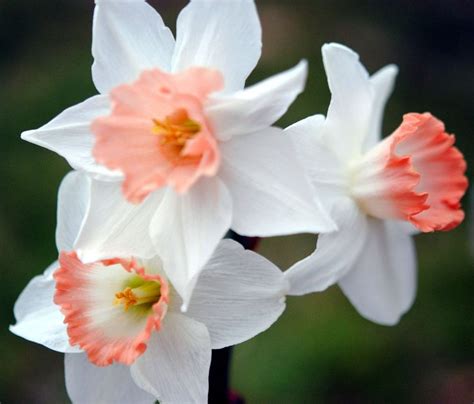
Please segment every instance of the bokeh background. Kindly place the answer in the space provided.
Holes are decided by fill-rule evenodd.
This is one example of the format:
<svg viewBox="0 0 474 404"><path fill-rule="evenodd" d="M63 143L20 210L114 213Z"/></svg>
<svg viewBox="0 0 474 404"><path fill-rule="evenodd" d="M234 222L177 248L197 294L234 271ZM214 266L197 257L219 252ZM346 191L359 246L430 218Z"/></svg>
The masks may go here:
<svg viewBox="0 0 474 404"><path fill-rule="evenodd" d="M336 286L323 293L288 300L288 309L277 324L268 331L236 348L232 365L232 386L251 403L392 403L472 403L474 399L474 336L473 300L474 238L472 210L464 224L450 233L417 236L420 268L418 296L412 310L394 327L377 326L360 317ZM96 93L90 78L92 0L5 0L0 2L0 255L1 266L0 297L0 403L68 403L64 388L62 355L16 337L7 331L13 320L12 307L17 296L31 277L41 272L56 256L54 238L57 188L69 168L64 160L51 152L21 141L19 136L22 131L40 126L66 108ZM474 2L469 0L380 1L320 0L257 0L264 33L263 56L249 83L290 67L303 57L310 60L310 72L307 89L280 123L284 126L315 113L326 113L329 97L320 55L320 47L324 42L338 41L356 49L371 73L390 62L401 67L396 90L388 105L384 125L387 134L397 127L404 112L430 111L442 118L450 131L457 134L458 143L472 169L474 162L473 104L474 80ZM265 239L258 250L284 268L312 251L315 240L310 235ZM186 1L180 0L150 1L160 10L169 26L174 27L176 15ZM463 204L467 210L470 202L466 197Z"/></svg>

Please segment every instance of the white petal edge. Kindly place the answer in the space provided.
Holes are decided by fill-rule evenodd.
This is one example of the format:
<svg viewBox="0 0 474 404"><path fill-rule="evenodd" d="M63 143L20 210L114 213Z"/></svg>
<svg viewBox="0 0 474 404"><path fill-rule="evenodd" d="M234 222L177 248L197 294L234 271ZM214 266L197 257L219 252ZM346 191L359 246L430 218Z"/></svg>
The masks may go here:
<svg viewBox="0 0 474 404"><path fill-rule="evenodd" d="M105 367L100 367L96 366L89 361L85 353L65 354L65 378L67 391L71 400L75 404L90 404L94 403L107 404L129 403L138 404L152 404L156 401L153 396L138 387L133 380L131 376L129 367L121 364L115 364Z"/></svg>
<svg viewBox="0 0 474 404"><path fill-rule="evenodd" d="M288 286L283 274L276 266L266 259L253 251L246 250L238 243L232 240L226 239L220 243L215 253L199 277L186 315L191 317L206 325L210 335L212 348L218 349L245 341L266 330L278 319L285 309L285 296Z"/></svg>
<svg viewBox="0 0 474 404"><path fill-rule="evenodd" d="M117 182L106 182L91 180L89 205L81 230L75 243L75 247L82 262L91 262L106 258L116 257L137 256L143 258L152 258L155 254L153 244L148 234L148 228L154 214L160 205L164 192L163 190L154 191L141 204L131 204L124 198L121 188L121 184Z"/></svg>
<svg viewBox="0 0 474 404"><path fill-rule="evenodd" d="M44 273L33 278L19 296L14 306L14 314L17 321L15 325L10 326L10 331L18 336L28 340L45 346L50 349L60 352L80 352L79 348L70 346L64 319L59 307L53 303L53 299L55 291L55 282L53 278L53 273L59 266L59 262L55 262L46 269Z"/></svg>
<svg viewBox="0 0 474 404"><path fill-rule="evenodd" d="M92 53L94 57L92 72L94 83L99 92L106 94L113 88L121 84L131 82L138 78L139 74L146 69L157 68L169 72L175 43L173 35L165 25L160 15L148 4L144 1L122 1L96 0L96 6L94 15L93 30Z"/></svg>
<svg viewBox="0 0 474 404"><path fill-rule="evenodd" d="M322 46L322 55L331 95L331 100L327 115L325 141L338 156L342 162L361 152L363 143L372 121L373 90L370 85L369 76L364 66L360 63L358 54L343 45L333 43Z"/></svg>
<svg viewBox="0 0 474 404"><path fill-rule="evenodd" d="M172 63L172 71L177 72L193 66L201 66L219 70L225 77L225 93L243 89L248 76L255 67L261 55L261 28L256 8L253 0L225 1L192 0L181 12L177 20L177 37L175 50Z"/></svg>
<svg viewBox="0 0 474 404"><path fill-rule="evenodd" d="M95 140L90 128L91 122L96 118L100 116L106 116L109 112L109 101L107 96L99 95L90 98L80 103L65 110L47 124L38 129L26 131L21 134L22 139L50 150L64 157L73 168L86 171L98 178L106 180L117 180L122 177L121 173L117 171L112 171L101 165L96 162L92 155L92 151Z"/></svg>
<svg viewBox="0 0 474 404"><path fill-rule="evenodd" d="M416 293L417 276L416 269L416 253L413 240L397 222L370 219L369 226L369 233L362 253L357 260L352 270L340 280L339 284L344 293L363 317L374 322L385 325L393 325L399 322L401 316L412 306Z"/></svg>
<svg viewBox="0 0 474 404"><path fill-rule="evenodd" d="M80 230L89 205L90 191L90 179L83 173L73 171L67 174L62 181L59 188L58 197L57 222L56 233L56 244L59 251L73 251L75 242Z"/></svg>
<svg viewBox="0 0 474 404"><path fill-rule="evenodd" d="M350 198L341 199L334 206L331 211L331 215L338 225L340 230L331 233L318 235L317 248L311 255L296 263L285 272L285 276L290 285L288 295L301 295L322 291L336 283L339 279L351 269L358 257L362 252L368 229L367 219Z"/></svg>
<svg viewBox="0 0 474 404"><path fill-rule="evenodd" d="M226 186L216 177L212 178L203 178L192 187L186 194L180 195L169 189L162 203L151 221L150 234L156 253L162 260L164 270L171 282L183 299L183 311L187 306L200 272L210 258L218 244L230 227L232 216L232 201Z"/></svg>
<svg viewBox="0 0 474 404"><path fill-rule="evenodd" d="M208 379L211 357L211 348L209 335L205 325L180 314L170 313L165 318L160 332L153 333L149 341L148 347L144 354L131 366L131 374L137 385L150 393L163 403L207 403L208 391Z"/></svg>
<svg viewBox="0 0 474 404"><path fill-rule="evenodd" d="M307 62L303 60L293 68L269 78L257 84L226 96L217 96L212 99L206 111L211 121L216 137L221 141L226 141L234 136L243 135L268 128L284 114L299 94L303 91L307 75Z"/></svg>
<svg viewBox="0 0 474 404"><path fill-rule="evenodd" d="M372 125L368 133L364 143L364 151L368 150L382 139L382 128L385 106L391 94L392 94L398 72L398 67L395 65L388 65L378 71L370 77L370 82L374 92L374 98L371 123Z"/></svg>
<svg viewBox="0 0 474 404"><path fill-rule="evenodd" d="M324 142L324 129L325 117L322 115L315 115L304 119L290 126L284 130L285 135L291 139L299 161L313 188L316 196L321 203L328 211L340 197L344 197L347 193L346 165L338 159L336 155L328 148Z"/></svg>
<svg viewBox="0 0 474 404"><path fill-rule="evenodd" d="M234 138L221 145L222 158L222 166L219 174L231 193L233 202L233 214L232 229L242 235L263 237L308 232L315 233L333 231L336 226L314 195L313 191L296 156L290 139L279 128L269 128L264 131Z"/></svg>

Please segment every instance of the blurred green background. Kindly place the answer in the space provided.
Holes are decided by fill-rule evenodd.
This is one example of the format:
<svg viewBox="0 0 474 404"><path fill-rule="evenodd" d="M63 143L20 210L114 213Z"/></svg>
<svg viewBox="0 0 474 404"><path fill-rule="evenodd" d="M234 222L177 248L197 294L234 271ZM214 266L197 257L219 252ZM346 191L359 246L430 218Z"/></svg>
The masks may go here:
<svg viewBox="0 0 474 404"><path fill-rule="evenodd" d="M288 309L277 324L267 332L236 348L232 368L232 386L251 403L472 403L474 399L474 365L473 270L474 238L471 213L465 223L450 233L417 236L420 266L418 296L413 308L395 328L374 325L360 317L336 287L322 293L288 300ZM16 337L7 328L13 321L12 307L16 298L31 277L41 272L57 256L54 239L57 189L61 179L69 169L65 161L53 153L21 141L19 135L24 130L39 127L67 107L95 93L90 76L90 56L92 0L53 0L38 2L27 0L0 1L0 174L0 255L1 259L0 306L0 403L67 403L64 387L62 355ZM309 58L310 72L307 89L280 123L284 126L312 114L326 112L329 96L320 55L320 47L324 42L339 41L355 49L371 72L389 63L396 63L400 68L397 87L388 105L384 127L387 134L397 127L404 112L430 111L444 120L449 131L457 134L458 144L470 164L474 163L473 110L474 76L474 3L468 0L381 1L319 0L307 1L257 0L264 33L263 58L250 79L251 83L296 64L300 58ZM314 239L308 235L263 240L259 251L284 268L313 250ZM153 1L171 28L184 1Z"/></svg>

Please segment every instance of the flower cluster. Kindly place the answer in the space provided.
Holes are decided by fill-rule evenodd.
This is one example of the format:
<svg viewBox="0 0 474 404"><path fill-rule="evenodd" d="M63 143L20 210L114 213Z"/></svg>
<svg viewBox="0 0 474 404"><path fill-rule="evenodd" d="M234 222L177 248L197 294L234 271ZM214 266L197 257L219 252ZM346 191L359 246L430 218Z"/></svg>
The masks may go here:
<svg viewBox="0 0 474 404"><path fill-rule="evenodd" d="M245 82L261 55L261 29L254 1L191 0L178 16L176 39L155 10L143 0L96 0L92 49L94 58L92 77L99 94L68 109L40 129L24 132L21 138L61 154L75 169L64 178L58 194L57 246L60 258L42 274L31 280L14 307L16 322L11 332L65 354L66 387L73 402L193 403L206 403L211 351L245 341L270 327L285 309L285 296L321 291L337 283L363 317L382 324L395 324L413 303L416 287L416 260L412 238L413 233L454 229L464 218L460 200L467 188L465 160L441 121L430 114L406 113L399 128L382 140L381 127L384 105L391 93L397 69L389 65L370 77L354 52L339 44L323 45L322 55L332 97L327 116L314 115L283 130L273 125L303 90L308 69L305 60L289 70L245 89ZM224 237L230 229L244 236L263 237L307 232L319 235L315 252L283 273L266 259Z"/></svg>

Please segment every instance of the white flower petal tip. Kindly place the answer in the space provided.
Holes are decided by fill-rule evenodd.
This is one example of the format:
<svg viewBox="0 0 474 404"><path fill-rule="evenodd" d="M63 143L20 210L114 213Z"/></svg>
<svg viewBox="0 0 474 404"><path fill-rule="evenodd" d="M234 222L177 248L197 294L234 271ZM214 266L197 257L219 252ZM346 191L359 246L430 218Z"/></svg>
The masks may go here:
<svg viewBox="0 0 474 404"><path fill-rule="evenodd" d="M177 20L177 36L175 49L172 62L172 71L180 71L190 66L202 66L217 69L225 76L225 93L243 89L248 76L255 67L261 55L262 39L261 27L254 0L224 1L192 0L180 13Z"/></svg>
<svg viewBox="0 0 474 404"><path fill-rule="evenodd" d="M382 68L370 77L370 83L374 93L373 108L373 117L371 121L371 126L364 142L363 151L368 150L381 140L382 136L382 131L383 117L385 106L389 98L393 91L398 71L398 66L391 64L393 65L388 65Z"/></svg>
<svg viewBox="0 0 474 404"><path fill-rule="evenodd" d="M387 93L391 93L393 89L395 79L398 76L399 70L398 66L394 64L390 64L385 66L372 75L370 79L375 84L381 84L382 82L387 84L387 89L388 89Z"/></svg>
<svg viewBox="0 0 474 404"><path fill-rule="evenodd" d="M394 325L398 323L402 315L408 311L413 304L416 294L417 279L416 264L416 252L412 238L405 233L405 229L398 222L370 219L368 237L364 245L363 250L350 271L339 280L339 285L346 296L364 318L382 325Z"/></svg>
<svg viewBox="0 0 474 404"><path fill-rule="evenodd" d="M385 104L392 93L394 88L396 77L398 76L399 70L398 66L394 64L390 64L385 66L373 74L370 78L370 82L374 89L374 96L376 104L377 104L374 109L374 113L380 116L381 120L383 116L383 111Z"/></svg>
<svg viewBox="0 0 474 404"><path fill-rule="evenodd" d="M116 181L122 178L121 172L114 170L110 170L103 166L97 163L91 154L94 142L94 138L90 128L92 120L102 115L106 115L110 107L108 97L102 95L98 95L90 98L61 112L59 115L43 126L37 129L24 132L21 135L21 139L45 148L50 150L64 157L73 168L83 170L95 177L110 181Z"/></svg>
<svg viewBox="0 0 474 404"><path fill-rule="evenodd" d="M93 30L92 52L94 59L92 70L93 81L96 87L102 94L106 94L116 86L136 80L143 69L159 68L165 71L170 71L171 60L175 45L175 41L172 32L165 26L161 17L154 8L144 1L122 1L107 0L103 1L97 1L94 15Z"/></svg>
<svg viewBox="0 0 474 404"><path fill-rule="evenodd" d="M215 253L200 275L192 296L187 315L206 325L210 335L213 349L218 349L243 342L266 330L278 319L285 309L285 297L289 287L288 283L282 272L272 263L255 252L244 249L239 243L225 238L219 245Z"/></svg>
<svg viewBox="0 0 474 404"><path fill-rule="evenodd" d="M53 303L53 299L55 283L52 277L52 272L58 268L59 264L55 262L41 275L37 276L32 279L21 293L16 302L14 308L14 312L17 323L9 327L10 331L16 335L25 339L45 346L50 349L60 352L80 352L80 349L71 347L64 322L64 318L61 313L58 306Z"/></svg>
<svg viewBox="0 0 474 404"><path fill-rule="evenodd" d="M218 95L212 98L207 110L218 138L222 142L228 141L235 136L245 135L266 129L277 121L288 109L297 97L304 89L308 69L306 60L302 60L294 67L284 72L275 75L252 86L226 96Z"/></svg>
<svg viewBox="0 0 474 404"><path fill-rule="evenodd" d="M331 43L327 43L323 45L321 49L322 49L323 56L325 56L329 57L336 54L340 55L341 54L345 54L349 57L359 60L359 55L355 51L348 47L342 44L333 42Z"/></svg>

